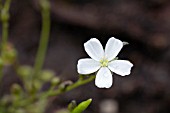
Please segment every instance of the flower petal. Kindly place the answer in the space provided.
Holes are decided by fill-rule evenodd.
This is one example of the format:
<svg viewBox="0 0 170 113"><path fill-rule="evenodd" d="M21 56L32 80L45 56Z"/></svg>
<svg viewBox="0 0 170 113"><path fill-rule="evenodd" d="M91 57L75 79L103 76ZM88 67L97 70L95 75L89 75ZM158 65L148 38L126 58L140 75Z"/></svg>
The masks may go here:
<svg viewBox="0 0 170 113"><path fill-rule="evenodd" d="M103 57L104 55L104 51L102 46L99 40L95 38L93 38L91 39L84 44L85 50L89 56L93 59L97 61L100 61Z"/></svg>
<svg viewBox="0 0 170 113"><path fill-rule="evenodd" d="M131 71L131 69L133 66L134 65L130 62L126 60L115 60L113 61L108 64L108 68L113 72L122 76L129 75Z"/></svg>
<svg viewBox="0 0 170 113"><path fill-rule="evenodd" d="M107 67L102 67L98 72L95 79L95 85L100 88L110 88L112 85L113 80L112 79L112 75L110 71Z"/></svg>
<svg viewBox="0 0 170 113"><path fill-rule="evenodd" d="M113 37L111 37L108 41L105 48L105 55L106 59L110 60L109 61L114 59L118 54L122 48L123 46L123 42L118 39L117 39Z"/></svg>
<svg viewBox="0 0 170 113"><path fill-rule="evenodd" d="M100 63L99 62L89 58L84 58L86 59L81 59L78 61L77 68L79 74L90 74L96 72L100 67Z"/></svg>

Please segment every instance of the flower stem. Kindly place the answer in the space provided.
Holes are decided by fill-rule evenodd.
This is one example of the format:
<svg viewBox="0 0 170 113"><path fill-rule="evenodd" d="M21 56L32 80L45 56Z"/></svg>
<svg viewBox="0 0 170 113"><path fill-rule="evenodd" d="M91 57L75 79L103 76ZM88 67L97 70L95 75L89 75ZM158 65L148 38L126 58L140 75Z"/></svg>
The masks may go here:
<svg viewBox="0 0 170 113"><path fill-rule="evenodd" d="M81 80L79 79L76 83L71 85L66 88L65 92L69 91L76 88L80 86L88 83L95 79L95 77L96 76L92 75L87 79Z"/></svg>
<svg viewBox="0 0 170 113"><path fill-rule="evenodd" d="M42 28L40 41L38 51L37 53L35 62L34 67L34 71L32 76L34 77L38 75L43 65L44 61L47 48L48 44L49 37L50 27L50 5L48 1L49 0L40 0L41 11L42 17Z"/></svg>
<svg viewBox="0 0 170 113"><path fill-rule="evenodd" d="M94 75L90 75L90 77L86 79L83 79L79 78L74 84L67 86L64 90L62 89L58 89L58 90L46 93L44 94L46 95L42 95L42 98L51 97L52 96L56 96L69 91L74 89L78 87L88 83L95 79L95 76Z"/></svg>

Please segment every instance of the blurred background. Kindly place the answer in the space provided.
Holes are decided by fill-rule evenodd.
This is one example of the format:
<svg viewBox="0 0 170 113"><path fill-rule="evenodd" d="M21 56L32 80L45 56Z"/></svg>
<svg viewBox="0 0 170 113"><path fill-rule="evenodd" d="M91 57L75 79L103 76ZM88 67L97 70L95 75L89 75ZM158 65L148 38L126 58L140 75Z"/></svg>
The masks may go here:
<svg viewBox="0 0 170 113"><path fill-rule="evenodd" d="M88 56L84 50L83 43L92 38L98 38L104 46L110 37L114 37L120 39L120 40L129 42L130 44L124 47L118 56L121 59L129 59L134 65L131 75L123 77L113 74L114 82L113 86L109 89L99 89L94 85L94 81L86 85L80 87L58 97L52 99L47 109L47 113L52 113L57 110L67 107L69 102L74 99L80 102L89 98L93 99L92 103L85 113L170 113L170 89L169 85L170 77L170 11L170 0L50 0L51 4L51 32L49 44L45 62L44 69L49 69L55 71L56 75L60 77L63 80L69 80L76 81L78 78L77 68L76 67L78 59L88 57ZM10 31L9 42L13 44L16 49L18 50L19 62L24 65L33 65L39 41L39 37L41 29L41 15L37 4L38 0L12 0L10 12L11 16L10 21ZM8 93L8 90L12 83L16 82L20 82L17 76L11 68L5 69L5 75L3 84L1 90L0 88L1 95Z"/></svg>

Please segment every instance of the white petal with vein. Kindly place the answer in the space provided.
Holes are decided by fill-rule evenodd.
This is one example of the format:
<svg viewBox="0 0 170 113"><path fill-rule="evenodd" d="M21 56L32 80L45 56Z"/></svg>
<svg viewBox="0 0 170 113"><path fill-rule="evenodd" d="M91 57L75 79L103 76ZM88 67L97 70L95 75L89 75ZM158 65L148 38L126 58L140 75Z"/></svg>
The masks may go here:
<svg viewBox="0 0 170 113"><path fill-rule="evenodd" d="M110 71L107 67L102 67L98 72L95 79L95 85L100 88L110 88L112 85L113 80L112 79L112 75Z"/></svg>
<svg viewBox="0 0 170 113"><path fill-rule="evenodd" d="M84 44L85 50L89 56L93 59L97 61L100 61L103 57L104 55L104 51L102 46L99 40L95 38L93 38L91 39Z"/></svg>
<svg viewBox="0 0 170 113"><path fill-rule="evenodd" d="M100 67L100 63L99 62L89 58L84 58L86 59L81 59L78 61L77 68L79 74L90 74L96 72Z"/></svg>
<svg viewBox="0 0 170 113"><path fill-rule="evenodd" d="M109 69L113 72L122 76L129 75L131 71L131 69L133 66L134 65L130 62L126 60L115 60L111 62L108 64Z"/></svg>
<svg viewBox="0 0 170 113"><path fill-rule="evenodd" d="M117 39L113 37L109 39L106 45L105 50L105 56L109 61L114 59L118 54L122 48L123 46L123 42L118 39Z"/></svg>

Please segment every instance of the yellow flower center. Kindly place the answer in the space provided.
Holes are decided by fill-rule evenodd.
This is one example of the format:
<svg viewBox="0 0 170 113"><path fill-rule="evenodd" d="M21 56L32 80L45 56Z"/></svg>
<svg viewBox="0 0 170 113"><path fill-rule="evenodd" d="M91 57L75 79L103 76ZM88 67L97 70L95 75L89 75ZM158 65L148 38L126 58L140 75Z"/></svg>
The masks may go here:
<svg viewBox="0 0 170 113"><path fill-rule="evenodd" d="M106 59L104 59L100 60L100 62L102 67L107 67L108 66L108 62L110 62Z"/></svg>

